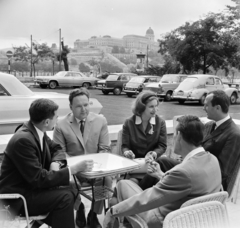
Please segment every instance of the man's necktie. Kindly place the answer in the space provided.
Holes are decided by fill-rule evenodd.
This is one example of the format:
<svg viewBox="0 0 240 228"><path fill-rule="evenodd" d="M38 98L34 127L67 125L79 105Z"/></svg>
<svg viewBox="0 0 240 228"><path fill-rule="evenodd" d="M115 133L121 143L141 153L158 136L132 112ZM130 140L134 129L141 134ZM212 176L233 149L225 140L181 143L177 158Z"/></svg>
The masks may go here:
<svg viewBox="0 0 240 228"><path fill-rule="evenodd" d="M84 120L81 120L80 123L80 130L83 136L84 128Z"/></svg>
<svg viewBox="0 0 240 228"><path fill-rule="evenodd" d="M212 124L211 133L215 130L216 126L216 123L215 122Z"/></svg>

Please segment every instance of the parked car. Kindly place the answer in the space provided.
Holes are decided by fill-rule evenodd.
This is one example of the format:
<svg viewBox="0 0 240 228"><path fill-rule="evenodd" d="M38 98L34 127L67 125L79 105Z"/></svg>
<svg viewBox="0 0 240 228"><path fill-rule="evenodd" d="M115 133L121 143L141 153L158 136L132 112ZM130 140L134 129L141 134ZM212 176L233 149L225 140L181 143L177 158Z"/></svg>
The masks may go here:
<svg viewBox="0 0 240 228"><path fill-rule="evenodd" d="M106 79L108 78L97 81L96 85L96 89L102 90L104 86L105 88L106 86Z"/></svg>
<svg viewBox="0 0 240 228"><path fill-rule="evenodd" d="M14 133L14 129L21 123L29 119L29 115L28 111L31 103L36 99L41 98L47 98L52 100L56 102L59 106L58 114L60 118L66 115L70 112L69 104L68 95L54 92L33 92L16 78L12 75L3 73L0 73L0 130L0 134L10 134ZM90 110L95 113L100 113L102 106L96 98L90 98Z"/></svg>
<svg viewBox="0 0 240 228"><path fill-rule="evenodd" d="M42 88L47 88L48 85L50 87L48 88L54 89L58 86L71 87L80 87L82 86L88 88L91 86L94 86L98 80L96 77L88 77L84 75L84 74L80 72L66 71L61 71L56 74L52 76L36 76L35 82Z"/></svg>
<svg viewBox="0 0 240 228"><path fill-rule="evenodd" d="M137 76L136 74L130 73L113 73L115 74L111 74L107 77L106 82L107 83L103 84L102 91L105 95L109 94L109 92L113 92L114 95L120 95L123 89L123 85L128 82L131 78Z"/></svg>
<svg viewBox="0 0 240 228"><path fill-rule="evenodd" d="M156 93L160 98L165 100L166 101L170 101L172 98L172 94L173 92L178 86L187 76L188 75L178 74L166 74L162 76L161 80L157 83L151 83L147 85L146 86L143 90L150 90Z"/></svg>
<svg viewBox="0 0 240 228"><path fill-rule="evenodd" d="M230 99L230 103L233 104L237 102L238 96L238 92L236 88L232 88L227 85L224 85L220 78L218 76L210 75L202 75L198 74L200 75L190 75L182 82L180 84L174 91L173 94L173 99L178 100L180 104L182 104L186 101L197 101L202 105L204 105L204 102L208 92L216 90L224 90L229 97Z"/></svg>
<svg viewBox="0 0 240 228"><path fill-rule="evenodd" d="M133 97L131 96L135 95L139 94L148 83L158 82L160 79L160 77L158 76L146 75L142 75L144 76L140 76L134 77L127 83L124 86L123 92L125 92L126 93L128 97Z"/></svg>

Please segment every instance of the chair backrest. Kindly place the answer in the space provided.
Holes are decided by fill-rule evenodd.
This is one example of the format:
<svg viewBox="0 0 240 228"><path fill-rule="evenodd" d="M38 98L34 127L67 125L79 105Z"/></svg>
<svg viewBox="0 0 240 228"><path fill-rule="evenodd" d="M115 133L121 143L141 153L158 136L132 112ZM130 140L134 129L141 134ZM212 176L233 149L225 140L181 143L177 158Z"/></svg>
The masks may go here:
<svg viewBox="0 0 240 228"><path fill-rule="evenodd" d="M240 180L240 160L239 160L236 165L234 169L233 174L231 176L230 183L229 181L228 188L226 189L229 194L229 197L230 201L236 204L238 195Z"/></svg>
<svg viewBox="0 0 240 228"><path fill-rule="evenodd" d="M199 228L230 228L228 216L225 208L223 204L219 202L215 201L210 201L212 202L208 202L192 205L187 207L181 208L170 213L165 217L163 224L163 228Z"/></svg>
<svg viewBox="0 0 240 228"><path fill-rule="evenodd" d="M220 192L214 193L198 197L192 199L187 201L186 202L182 204L181 208L182 208L192 205L206 202L213 201L217 201L223 204L225 204L225 203L228 198L228 193L226 191L222 191Z"/></svg>
<svg viewBox="0 0 240 228"><path fill-rule="evenodd" d="M116 148L116 153L117 155L121 155L122 157L122 154L123 156L121 147L122 145L122 128L118 133L117 143Z"/></svg>

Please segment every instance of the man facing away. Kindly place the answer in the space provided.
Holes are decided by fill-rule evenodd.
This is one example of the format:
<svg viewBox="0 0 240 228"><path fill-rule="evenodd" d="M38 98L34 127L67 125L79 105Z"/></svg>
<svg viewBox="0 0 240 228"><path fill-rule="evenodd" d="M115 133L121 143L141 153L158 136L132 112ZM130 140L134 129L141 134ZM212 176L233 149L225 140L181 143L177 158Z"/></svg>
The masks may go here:
<svg viewBox="0 0 240 228"><path fill-rule="evenodd" d="M69 96L70 108L72 112L65 117L61 120L59 120L54 129L53 138L54 141L62 146L62 151L66 153L68 157L69 156L73 156L105 152L110 152L110 144L107 123L106 118L101 115L96 114L89 111L89 91L85 88L78 89L71 91ZM103 207L103 201L96 202L94 207L94 211L90 210L88 217L87 222L85 216L83 203L81 203L77 211L76 224L81 228L85 227L87 223L90 223L90 216L93 212L93 221L91 221L94 225L94 227L99 228L101 227L96 214L101 214ZM112 181L111 177L105 177L105 185L111 188L112 185ZM88 180L84 180L79 175L78 178L81 183ZM102 185L102 180L100 180L95 184Z"/></svg>
<svg viewBox="0 0 240 228"><path fill-rule="evenodd" d="M158 179L159 181L156 185L143 191L139 186L129 180L122 180L116 185L119 203L110 208L105 217L103 227L108 227L112 222L112 218L116 216L124 216L138 214L147 224L149 228L162 227L162 223L166 215L172 211L179 209L184 202L196 197L220 191L221 183L221 173L217 158L205 150L201 145L203 138L203 134L204 126L201 122L198 117L192 116L182 116L177 120L178 124L176 128L176 135L174 139L175 143L174 148L174 152L183 157L183 162L173 168L166 173L162 172L158 163L154 161L150 162L148 168L148 173Z"/></svg>
<svg viewBox="0 0 240 228"><path fill-rule="evenodd" d="M74 199L76 194L69 186L71 174L75 174L82 171L91 171L93 166L93 161L91 160L80 162L73 166L59 169L59 161L66 164L65 155L59 152L60 146L47 137L45 132L53 129L58 117L58 105L49 99L38 99L33 101L29 109L30 121L26 122L13 136L10 140L4 152L4 157L1 168L0 185L0 193L19 193L26 198L29 215L50 214L42 221L54 228L75 228L74 219L74 209L73 211ZM14 209L13 213L20 214L24 214L24 209L22 201L20 200L5 200L2 204L10 205L10 209Z"/></svg>

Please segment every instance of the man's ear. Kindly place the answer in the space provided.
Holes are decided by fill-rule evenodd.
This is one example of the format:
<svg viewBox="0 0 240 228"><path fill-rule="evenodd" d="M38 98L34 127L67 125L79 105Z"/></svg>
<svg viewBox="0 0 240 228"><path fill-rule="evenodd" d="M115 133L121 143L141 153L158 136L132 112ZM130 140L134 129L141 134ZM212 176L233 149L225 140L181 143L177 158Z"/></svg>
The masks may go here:
<svg viewBox="0 0 240 228"><path fill-rule="evenodd" d="M49 119L47 119L43 120L43 122L44 126L48 126L49 124Z"/></svg>
<svg viewBox="0 0 240 228"><path fill-rule="evenodd" d="M73 105L69 104L70 109L72 110L72 106Z"/></svg>

